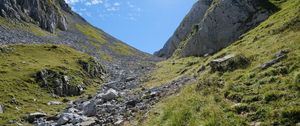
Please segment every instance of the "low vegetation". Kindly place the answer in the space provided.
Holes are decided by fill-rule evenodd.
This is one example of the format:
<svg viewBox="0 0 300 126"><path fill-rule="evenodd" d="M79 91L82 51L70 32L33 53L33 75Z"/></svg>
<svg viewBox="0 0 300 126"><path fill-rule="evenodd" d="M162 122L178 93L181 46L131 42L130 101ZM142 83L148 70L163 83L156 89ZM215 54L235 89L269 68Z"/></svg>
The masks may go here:
<svg viewBox="0 0 300 126"><path fill-rule="evenodd" d="M11 46L0 46L0 93L0 104L3 104L5 108L5 112L0 115L0 125L10 124L8 122L24 122L23 117L32 112L44 112L50 115L56 114L66 107L67 103L62 101L68 99L70 100L79 98L78 96L60 97L53 97L51 93L46 88L42 88L35 80L35 74L39 71L46 69L59 72L62 72L67 75L75 81L85 81L87 87L85 95L91 95L95 93L97 88L103 81L99 78L92 79L91 75L87 75L86 71L78 61L89 62L91 58L89 55L76 51L72 48L60 45L13 45ZM61 105L55 105L50 107L46 104L50 101L59 101L64 103ZM87 69L93 66L88 66Z"/></svg>
<svg viewBox="0 0 300 126"><path fill-rule="evenodd" d="M300 116L299 111L300 100L299 96L300 46L300 14L300 1L296 0L274 1L275 5L281 9L264 22L254 29L245 34L241 39L230 46L211 56L199 58L171 59L158 64L157 70L153 73L152 78L146 85L160 85L179 76L190 75L197 77L197 81L186 87L177 95L169 97L158 103L152 111L148 115L147 119L141 122L144 125L180 126L185 125L193 126L200 125L210 126L221 125L226 125L230 126L235 125L259 125L263 126L274 125L299 125ZM245 66L236 68L228 71L213 71L208 64L213 60L230 54L241 54L246 57L249 64ZM265 69L261 69L261 65L273 59L275 54L283 50L289 50L287 57L279 62ZM178 65L171 65L175 60ZM192 65L188 61L193 61L196 63ZM177 73L183 69L187 72Z"/></svg>

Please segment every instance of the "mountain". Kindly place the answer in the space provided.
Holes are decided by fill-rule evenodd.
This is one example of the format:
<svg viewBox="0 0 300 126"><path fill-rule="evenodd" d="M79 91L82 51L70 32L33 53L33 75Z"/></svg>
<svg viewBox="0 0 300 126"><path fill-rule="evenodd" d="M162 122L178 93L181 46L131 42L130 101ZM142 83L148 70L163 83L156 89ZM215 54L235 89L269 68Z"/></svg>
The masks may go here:
<svg viewBox="0 0 300 126"><path fill-rule="evenodd" d="M158 125L167 126L183 125L190 126L267 126L275 125L286 126L298 126L300 118L300 110L299 106L300 102L299 92L300 78L300 22L300 0L269 0L267 5L271 7L275 6L275 11L271 13L263 11L263 15L259 16L266 20L255 20L258 18L251 18L249 27L245 24L237 29L232 25L232 21L244 19L245 11L262 1L248 0L214 0L212 5L216 4L217 6L210 8L206 15L210 19L203 19L200 24L197 32L182 45L182 50L167 60L157 64L157 68L151 74L150 79L145 83L149 87L170 87L169 83L175 82L179 85L185 85L178 93L166 98L162 100L147 114L145 118L140 119L139 125L154 126ZM218 11L232 17L233 19L221 16L216 17L210 13ZM196 79L185 83L177 82L182 78L193 77ZM231 34L235 36L241 36L233 41L226 41ZM212 53L208 50L201 47L213 47ZM226 3L232 5L222 9ZM217 41L211 41L211 39L219 40L219 37L226 37ZM220 27L217 23L221 23L225 27ZM215 28L208 27L211 23ZM210 55L201 56L208 52ZM238 11L231 11L234 7ZM208 33L210 38L205 37ZM235 14L238 18L233 18Z"/></svg>
<svg viewBox="0 0 300 126"><path fill-rule="evenodd" d="M174 55L182 57L191 56L202 56L208 54L212 54L229 45L240 38L242 34L246 33L247 31L256 26L263 21L276 10L276 7L271 4L268 0L247 0L243 1L235 0L219 0L215 1L209 0L199 0L194 6L177 29L174 34L167 42L163 49L155 53L155 55L168 58Z"/></svg>
<svg viewBox="0 0 300 126"><path fill-rule="evenodd" d="M265 126L276 125L297 126L300 122L300 100L299 96L300 74L300 0L198 0L166 44L156 55L165 58L160 58L144 53L129 46L99 29L92 26L74 12L70 8L63 0L0 0L0 125L36 125L40 126L65 125L78 125L82 126L105 125L186 126L229 126L234 125Z"/></svg>
<svg viewBox="0 0 300 126"><path fill-rule="evenodd" d="M146 57L148 54L142 52L126 44L106 33L100 29L94 27L87 22L80 16L71 10L71 8L66 4L64 0L1 0L0 5L0 19L1 23L0 32L0 44L22 44L26 43L35 44L63 44L68 45L80 51L85 52L104 61L110 62L114 60L119 60L125 57L137 58Z"/></svg>
<svg viewBox="0 0 300 126"><path fill-rule="evenodd" d="M137 86L138 84L126 81L127 78L135 78L143 74L141 71L149 70L148 67L153 65L153 61L158 60L150 55L134 48L106 33L102 30L91 25L79 15L72 11L68 4L63 0L0 0L0 102L0 125L17 125L20 123L27 125L32 125L36 118L40 117L46 113L48 117L54 116L66 108L70 104L76 105L75 100L87 100L98 92L102 93L99 88L107 82L119 80L114 89L118 88L127 89Z"/></svg>
<svg viewBox="0 0 300 126"><path fill-rule="evenodd" d="M169 39L161 50L155 53L155 55L163 57L171 57L173 53L178 47L180 42L186 39L192 31L193 25L197 24L202 20L205 13L211 4L212 2L212 0L198 0L194 5L191 10L184 19L180 25L176 30L173 36L169 37L171 38Z"/></svg>

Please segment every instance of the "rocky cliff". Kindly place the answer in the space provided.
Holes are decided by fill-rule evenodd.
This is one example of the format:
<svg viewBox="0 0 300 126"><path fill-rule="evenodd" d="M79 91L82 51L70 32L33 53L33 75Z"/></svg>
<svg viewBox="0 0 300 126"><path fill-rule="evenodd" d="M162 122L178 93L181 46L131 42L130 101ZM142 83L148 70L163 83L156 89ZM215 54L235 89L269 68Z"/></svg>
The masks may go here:
<svg viewBox="0 0 300 126"><path fill-rule="evenodd" d="M191 10L184 19L180 25L176 30L174 33L174 35L169 38L169 39L161 50L155 53L155 55L162 57L171 57L173 53L177 48L178 47L180 42L185 40L189 35L192 31L193 25L197 24L203 19L204 15L211 4L213 0L200 0L195 3Z"/></svg>
<svg viewBox="0 0 300 126"><path fill-rule="evenodd" d="M60 12L60 8L66 10L70 12L70 9L63 0L3 0L0 5L0 15L3 17L8 18L19 21L23 21L33 23L50 32L54 32L56 28L58 28L63 31L67 30L67 24L65 16Z"/></svg>
<svg viewBox="0 0 300 126"><path fill-rule="evenodd" d="M194 7L189 14L182 23L177 30L164 47L164 48L155 54L158 56L166 57L168 58L172 56L176 49L176 56L186 57L187 56L202 56L206 54L210 54L214 53L227 46L238 39L246 32L250 29L256 26L261 22L268 18L269 16L276 8L266 0L213 0L215 1L199 0L194 6ZM203 9L195 9L198 7ZM188 24L190 25L183 25ZM187 27L189 28L182 28Z"/></svg>

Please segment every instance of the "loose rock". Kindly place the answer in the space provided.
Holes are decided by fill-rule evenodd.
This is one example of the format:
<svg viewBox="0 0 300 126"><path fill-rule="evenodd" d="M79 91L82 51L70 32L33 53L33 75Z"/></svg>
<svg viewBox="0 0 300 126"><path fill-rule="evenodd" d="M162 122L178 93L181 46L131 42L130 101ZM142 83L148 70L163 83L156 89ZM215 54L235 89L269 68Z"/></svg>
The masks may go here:
<svg viewBox="0 0 300 126"><path fill-rule="evenodd" d="M287 55L288 51L286 50L283 50L279 51L279 52L275 54L275 59L273 59L265 63L260 66L262 70L263 69L266 69L279 62L285 58L287 57Z"/></svg>
<svg viewBox="0 0 300 126"><path fill-rule="evenodd" d="M63 102L55 101L51 101L46 104L48 105L61 105L62 103Z"/></svg>
<svg viewBox="0 0 300 126"><path fill-rule="evenodd" d="M34 113L30 113L27 117L27 121L31 123L33 123L36 119L47 116L45 113L40 112L36 112Z"/></svg>

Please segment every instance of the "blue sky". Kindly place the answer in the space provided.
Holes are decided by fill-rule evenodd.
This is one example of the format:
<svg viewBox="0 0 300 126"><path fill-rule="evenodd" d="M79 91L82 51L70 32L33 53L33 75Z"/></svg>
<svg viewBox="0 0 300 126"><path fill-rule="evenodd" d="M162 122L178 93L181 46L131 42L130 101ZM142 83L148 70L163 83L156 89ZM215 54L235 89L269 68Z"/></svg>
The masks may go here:
<svg viewBox="0 0 300 126"><path fill-rule="evenodd" d="M82 16L89 22L93 25L101 29L117 38L138 49L145 52L152 53L162 48L165 43L168 39L173 33L192 6L197 0L66 0L75 12L79 13Z"/></svg>

